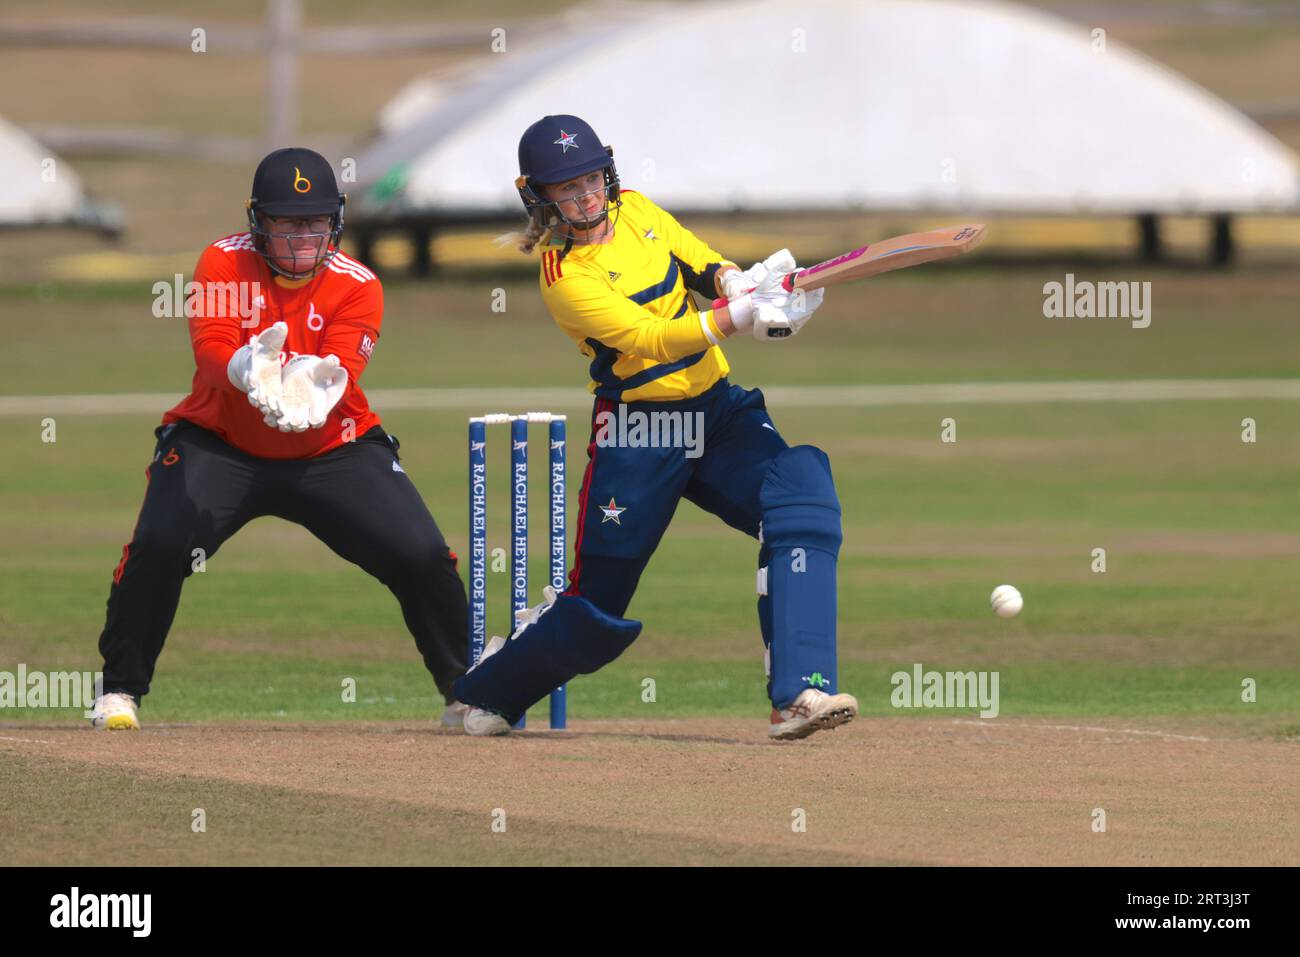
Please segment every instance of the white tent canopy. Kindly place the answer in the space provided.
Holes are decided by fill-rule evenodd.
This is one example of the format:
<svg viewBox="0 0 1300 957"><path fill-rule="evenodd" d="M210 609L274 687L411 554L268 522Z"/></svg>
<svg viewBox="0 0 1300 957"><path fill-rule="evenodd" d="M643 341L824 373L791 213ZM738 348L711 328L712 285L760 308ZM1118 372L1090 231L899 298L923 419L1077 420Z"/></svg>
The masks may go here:
<svg viewBox="0 0 1300 957"><path fill-rule="evenodd" d="M0 117L0 182L4 182L4 189L0 191L0 226L39 225L85 221L87 208L81 181L69 164L54 156L23 131Z"/></svg>
<svg viewBox="0 0 1300 957"><path fill-rule="evenodd" d="M600 27L530 51L494 55L480 72L437 88L422 83L386 110L389 128L358 161L365 188L387 177L386 200L362 200L362 208L414 211L511 212L521 209L513 184L518 136L545 113L577 113L611 145L625 186L643 189L664 206L681 210L888 209L1052 213L1238 213L1300 210L1300 166L1294 153L1230 106L1176 74L1111 41L1102 49L1087 29L1016 5L967 0L753 0L657 10L640 20L606 19ZM413 117L422 97L428 111Z"/></svg>

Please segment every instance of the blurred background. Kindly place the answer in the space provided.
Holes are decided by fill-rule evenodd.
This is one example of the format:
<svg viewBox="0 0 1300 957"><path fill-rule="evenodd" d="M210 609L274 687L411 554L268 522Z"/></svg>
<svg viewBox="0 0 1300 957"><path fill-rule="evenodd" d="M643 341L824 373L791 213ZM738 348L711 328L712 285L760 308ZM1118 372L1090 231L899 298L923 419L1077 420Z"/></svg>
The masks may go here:
<svg viewBox="0 0 1300 957"><path fill-rule="evenodd" d="M943 212L1015 217L993 232L994 250L1040 257L1073 250L1152 257L1186 252L1189 260L1293 261L1300 242L1297 219L1300 11L1288 2L1203 3L1162 0L1135 4L879 2L824 0L789 10L771 2L551 4L546 9L508 0L354 3L325 0L234 0L228 3L12 3L0 18L1 150L13 194L1 209L4 280L136 280L191 268L199 244L240 228L251 168L264 152L290 142L318 149L335 162L351 201L349 241L384 271L519 261L464 225L515 217L513 148L521 128L542 112L587 112L615 151L624 177L686 215L785 213L780 235L835 251L826 216L849 213L842 227L856 238ZM23 227L62 221L82 224L87 232L38 233Z"/></svg>
<svg viewBox="0 0 1300 957"><path fill-rule="evenodd" d="M203 245L242 230L254 164L273 147L309 145L330 158L350 199L344 248L381 272L387 297L383 335L364 383L449 540L465 539L464 415L496 410L502 392L584 418L586 364L541 308L535 260L491 241L523 220L512 183L519 132L543 113L580 113L613 146L624 185L641 190L742 266L785 245L805 264L882 237L948 222L988 221L992 237L975 257L831 290L815 324L782 349L729 342L734 382L763 386L784 434L830 452L846 513L841 640L846 678L870 688L863 709L887 711L887 675L898 663L1003 667L1003 713L1186 713L1228 720L1240 675L1267 670L1275 693L1242 719L1281 734L1300 727L1300 650L1290 589L1300 570L1300 336L1294 323L1300 294L1300 2L976 3L949 1L527 4L521 0L6 2L0 13L0 308L8 347L0 352L4 541L0 548L0 663L91 666L110 574L135 517L158 416L187 390L193 369L184 321L154 315L154 285L188 277ZM426 714L430 696L388 593L293 528L269 519L253 523L188 588L151 705L164 715L337 716L314 689L341 666L373 669L373 717ZM753 545L686 504L629 611L653 624L628 656L570 696L576 716L636 712L639 674L672 675L666 713L762 709L761 656L753 610ZM1079 280L1150 283L1151 323L1045 317L1045 284ZM986 596L1002 580L1021 587L1028 609L1012 623L992 618ZM285 633L306 592L328 626L308 638ZM492 542L505 546L505 473L499 470ZM940 442L940 420L955 418L958 442ZM504 574L492 599L505 627ZM1093 549L1107 548L1111 564L1098 573ZM250 698L249 682L279 690Z"/></svg>

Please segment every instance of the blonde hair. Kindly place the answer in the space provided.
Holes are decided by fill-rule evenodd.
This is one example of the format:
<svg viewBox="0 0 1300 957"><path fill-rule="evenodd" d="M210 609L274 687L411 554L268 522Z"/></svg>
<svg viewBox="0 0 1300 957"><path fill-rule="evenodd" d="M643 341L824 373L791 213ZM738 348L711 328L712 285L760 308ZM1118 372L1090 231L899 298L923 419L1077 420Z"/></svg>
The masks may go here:
<svg viewBox="0 0 1300 957"><path fill-rule="evenodd" d="M524 230L508 232L497 237L494 241L497 246L515 245L519 251L525 254L531 254L539 241L549 232L550 228L543 221L544 217L542 210L532 210L529 216L529 222Z"/></svg>

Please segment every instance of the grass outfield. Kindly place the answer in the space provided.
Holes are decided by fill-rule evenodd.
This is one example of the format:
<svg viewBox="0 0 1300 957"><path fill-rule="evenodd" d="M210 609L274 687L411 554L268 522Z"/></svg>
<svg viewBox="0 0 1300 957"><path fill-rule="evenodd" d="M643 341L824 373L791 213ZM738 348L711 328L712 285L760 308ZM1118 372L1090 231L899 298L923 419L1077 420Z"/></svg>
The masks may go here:
<svg viewBox="0 0 1300 957"><path fill-rule="evenodd" d="M1300 376L1300 334L1292 317L1300 285L1293 266L1255 268L1223 273L1109 263L1088 265L1061 263L992 267L977 262L888 275L832 290L812 326L788 349L745 340L727 345L734 380L749 385L812 385L1151 378L1272 378ZM569 386L581 394L586 362L544 311L532 271L465 273L434 283L385 281L385 328L363 387ZM151 282L87 285L51 281L38 284L0 283L0 307L15 320L6 326L8 348L0 351L0 390L13 395L164 392L180 395L187 391L194 371L184 321L154 317ZM1043 284L1064 280L1066 272L1091 281L1151 281L1152 319L1149 329L1136 329L1121 319L1044 319ZM505 313L491 311L495 289L505 290ZM1132 417L1134 408L1116 405L1114 415Z"/></svg>
<svg viewBox="0 0 1300 957"><path fill-rule="evenodd" d="M890 674L920 661L927 669L999 671L1002 716L1198 716L1285 738L1300 729L1300 650L1291 595L1300 573L1300 421L1293 401L1232 401L772 409L786 439L820 445L831 455L844 510L840 621L841 685L859 695L865 715L890 715ZM1139 332L1118 321L1049 321L1041 317L1041 285L1065 269L1028 268L940 270L835 290L817 320L795 343L776 349L742 341L729 347L735 381L748 385L1296 375L1300 337L1290 320L1300 281L1270 269L1209 276L1175 270L1128 277L1154 280L1153 327ZM263 518L242 531L189 582L144 715L155 721L421 719L436 713L433 690L388 591L294 526ZM35 418L1 417L0 669L93 669L109 576L136 516L156 415L59 416L57 443L43 444ZM646 622L644 635L618 663L571 686L573 718L764 717L761 653L754 612L755 544L685 503L628 612ZM374 387L575 385L583 362L541 314L531 282L509 280L507 315L488 311L489 280L470 277L435 285L391 285L384 334L364 384ZM37 314L0 358L0 379L9 395L184 391L191 369L183 324L151 317L148 292L129 287L6 288L5 311ZM455 547L465 543L464 418L458 410L386 413L386 425L403 439L403 462ZM991 615L987 594L1004 580L1024 591L1027 610L1011 622ZM490 547L506 547L506 478L496 455ZM491 580L495 631L505 625L505 572ZM582 442L571 442L571 500L583 465ZM1259 442L1240 442L1240 421L1249 415L1259 423ZM957 418L958 443L939 442L939 420ZM5 711L3 719L50 721L51 713ZM357 703L341 702L341 681L358 679ZM1239 700L1244 678L1258 681L1257 703ZM1107 549L1106 573L1091 572L1091 551ZM644 678L656 679L656 702L641 701ZM543 580L542 545L535 543L535 582ZM536 471L534 501L544 501L541 470Z"/></svg>

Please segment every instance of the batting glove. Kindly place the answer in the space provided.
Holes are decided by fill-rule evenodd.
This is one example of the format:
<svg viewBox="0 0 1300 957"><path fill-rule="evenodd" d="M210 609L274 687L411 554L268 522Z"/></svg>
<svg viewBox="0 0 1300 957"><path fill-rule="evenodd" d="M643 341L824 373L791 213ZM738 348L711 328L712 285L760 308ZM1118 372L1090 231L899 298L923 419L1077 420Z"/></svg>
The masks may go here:
<svg viewBox="0 0 1300 957"><path fill-rule="evenodd" d="M788 249L781 249L747 271L746 275L756 283L754 290L731 305L730 313L733 325L739 330L749 330L756 339L764 342L780 341L796 334L820 305L824 296L824 290L786 292L783 286L784 279L798 268L795 259Z"/></svg>
<svg viewBox="0 0 1300 957"><path fill-rule="evenodd" d="M248 394L249 403L255 406L265 415L278 415L281 411L281 367L280 356L287 334L287 324L281 320L259 334L252 336L247 344L234 352L227 366L228 378L235 387Z"/></svg>
<svg viewBox="0 0 1300 957"><path fill-rule="evenodd" d="M759 277L750 275L751 271L760 269L763 264L757 264L746 271L732 270L723 275L719 283L723 297L729 300L737 299L756 288Z"/></svg>
<svg viewBox="0 0 1300 957"><path fill-rule="evenodd" d="M755 297L752 334L762 342L778 342L793 336L805 325L822 302L824 295L824 288L811 291L797 290L788 294L783 292L772 295L770 299Z"/></svg>
<svg viewBox="0 0 1300 957"><path fill-rule="evenodd" d="M729 300L729 312L734 327L740 332L752 329L753 304L748 296L769 280L769 262L783 268L787 256L792 264L793 258L786 249L770 255L767 260L755 264L743 272L733 271L725 274L721 282L723 296ZM780 272L780 278L784 277L786 270Z"/></svg>

